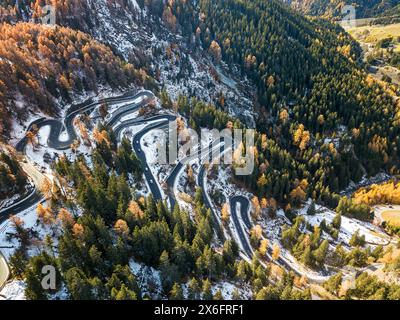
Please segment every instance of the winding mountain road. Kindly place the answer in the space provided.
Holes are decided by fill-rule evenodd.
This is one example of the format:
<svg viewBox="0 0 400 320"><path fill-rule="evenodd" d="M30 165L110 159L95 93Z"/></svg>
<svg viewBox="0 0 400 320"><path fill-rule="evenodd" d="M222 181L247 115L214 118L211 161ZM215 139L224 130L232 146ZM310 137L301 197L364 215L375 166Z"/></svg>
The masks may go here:
<svg viewBox="0 0 400 320"><path fill-rule="evenodd" d="M239 195L230 198L230 207L231 217L238 235L240 239L239 244L241 245L244 252L250 260L253 255L253 249L252 249L245 231L239 219L238 215L238 211L240 211L241 217L246 226L247 230L247 235L252 227L248 215L250 205L249 201L246 197Z"/></svg>
<svg viewBox="0 0 400 320"><path fill-rule="evenodd" d="M75 117L79 114L93 111L97 107L104 103L112 105L131 101L142 97L145 98L137 103L128 104L115 113L110 121L110 122L118 120L121 117L128 112L133 112L150 101L155 96L149 91L142 91L136 94L127 93L120 96L101 99L99 101L93 102L92 98L80 104L72 105L67 111L64 120L56 119L41 118L36 120L29 125L27 132L32 131L35 125L37 129L39 129L45 126L50 126L50 133L47 142L47 147L59 150L65 150L69 149L71 145L78 137L73 124ZM23 153L28 141L26 136L16 144L16 150ZM66 130L69 139L61 140L61 136Z"/></svg>
<svg viewBox="0 0 400 320"><path fill-rule="evenodd" d="M170 207L172 210L175 206L176 202L176 197L174 191L175 186L177 179L180 175L185 166L189 164L192 160L199 159L200 163L206 157L210 158L211 155L214 150L215 143L219 143L220 141L216 140L209 143L209 145L201 149L197 144L197 151L195 154L191 154L181 159L175 166L169 175L166 180L168 197L169 197ZM203 158L202 157L206 151L209 151Z"/></svg>
<svg viewBox="0 0 400 320"><path fill-rule="evenodd" d="M201 189L202 194L204 203L207 208L211 211L213 219L214 226L216 229L217 234L221 241L225 241L225 236L220 224L219 221L217 214L214 209L212 205L211 200L208 195L206 191L206 182L207 174L206 176L207 168L206 164L202 164L199 170L197 181L198 185ZM224 144L222 144L219 148L219 154L221 155L224 151ZM212 152L214 152L212 149L209 155L211 157Z"/></svg>
<svg viewBox="0 0 400 320"><path fill-rule="evenodd" d="M105 98L93 103L93 98L82 103L71 106L67 111L64 121L57 119L40 118L32 122L28 127L27 132L31 131L36 127L38 130L45 126L50 126L50 133L47 142L48 147L58 150L64 150L69 149L72 143L77 137L73 124L74 118L81 113L92 111L101 104L105 103L113 105L114 104L132 101L134 99L138 103L132 103L122 107L114 114L110 122L118 121L124 114L132 112L149 103L155 96L149 91L142 91L136 94L130 93L124 94L118 97ZM9 215L21 212L31 207L41 201L42 197L36 189L29 193L27 197L19 201L0 211L0 224L8 219ZM26 136L16 144L16 150L24 154L28 140ZM68 138L64 140L59 139L66 129ZM144 99L139 100L140 97Z"/></svg>
<svg viewBox="0 0 400 320"><path fill-rule="evenodd" d="M109 120L109 124L113 124L120 120L126 114L131 113L148 104L154 97L153 93L149 91L142 91L136 94L127 93L117 97L106 98L95 102L91 98L83 103L71 106L67 111L64 120L43 118L38 119L32 122L27 128L27 132L32 131L34 128L38 130L45 126L50 126L50 133L47 142L48 147L58 150L64 150L69 149L73 141L78 137L73 124L75 117L79 114L93 111L95 108L104 103L112 105L127 102L127 104L118 109ZM0 224L7 220L10 215L17 214L32 207L40 202L45 200L38 190L37 185L25 198L0 211ZM0 254L0 288L3 286L9 275L7 263L4 257ZM25 153L25 149L28 142L26 135L16 145L17 152ZM152 184L150 183L151 190L157 199L162 197L158 188L152 188ZM147 181L152 181L150 177L151 173L146 171L145 173ZM134 145L135 151L138 152L139 158L143 160L140 150ZM62 140L60 136L66 131L68 138ZM146 128L147 132L152 129Z"/></svg>
<svg viewBox="0 0 400 320"><path fill-rule="evenodd" d="M151 193L156 201L164 201L163 196L158 183L152 172L141 146L141 139L152 130L168 128L169 122L176 120L176 116L169 114L164 114L146 118L133 118L122 120L124 116L131 114L152 101L155 96L149 91L142 91L136 94L128 93L118 97L108 98L95 102L91 99L81 104L70 107L64 120L40 118L30 124L27 131L31 131L35 127L39 129L45 126L50 126L50 132L47 142L48 147L58 150L66 150L78 136L74 128L74 119L79 114L92 111L101 104L105 103L113 105L126 102L112 113L106 123L113 128L118 139L123 130L131 126L145 124L144 128L134 135L132 141L132 147L141 162L144 176ZM251 260L254 251L249 242L249 233L252 226L249 214L250 202L248 198L240 195L234 195L229 200L232 220L241 250L246 259ZM205 205L211 211L216 232L221 241L226 239L220 223L209 196L206 191L207 167L203 162L201 164L197 178L197 184L201 188ZM23 211L44 200L41 194L35 189L25 198L7 208L0 211L0 223L4 222L9 216ZM172 210L176 203L174 188L177 179L186 165L198 155L190 155L180 160L175 166L165 181L167 186L167 195ZM0 256L0 287L4 284L9 274L7 263L4 258ZM217 145L218 152L213 143L208 154L209 160L216 152L221 156L224 152L224 144ZM302 274L280 257L275 262L288 270L292 270L297 274ZM17 151L24 153L28 140L25 136L16 145ZM62 140L61 135L66 131L68 138ZM269 248L267 255L270 257L273 249ZM203 148L199 153L203 155Z"/></svg>
<svg viewBox="0 0 400 320"><path fill-rule="evenodd" d="M92 111L102 103L113 104L127 103L116 109L106 123L112 127L118 139L123 130L131 126L143 124L146 126L134 135L132 141L132 146L141 163L145 179L155 201L163 201L162 192L147 162L146 156L141 147L141 139L149 132L156 129L166 129L170 121L176 121L176 116L168 114L159 115L148 118L134 118L122 120L124 116L132 113L151 102L155 97L150 91L142 91L136 94L128 93L118 97L103 99L95 102L91 99L81 104L72 106L68 111L64 120L41 118L30 124L27 131L31 131L35 125L39 129L45 126L50 126L50 133L47 141L48 147L58 150L66 150L77 137L73 123L75 116L79 114ZM237 239L244 255L250 260L253 255L253 250L249 242L249 232L252 226L249 215L250 201L244 196L236 195L229 199L232 221L239 239ZM39 191L33 190L26 198L0 212L0 223L4 221L12 214L21 212L44 200ZM218 235L222 241L225 237L219 222L218 216L213 207L209 196L206 191L206 178L207 166L202 163L200 167L196 183L201 187L205 204L211 211L215 228ZM167 185L167 193L171 209L175 207L176 201L174 190L174 185L185 165L197 156L190 155L177 163L165 181ZM221 156L224 152L224 144L217 146L219 151L210 147L208 155L209 159L217 151ZM23 153L28 142L26 137L17 143L16 149ZM293 269L280 257L276 262L281 265ZM59 139L66 129L68 138L63 140Z"/></svg>

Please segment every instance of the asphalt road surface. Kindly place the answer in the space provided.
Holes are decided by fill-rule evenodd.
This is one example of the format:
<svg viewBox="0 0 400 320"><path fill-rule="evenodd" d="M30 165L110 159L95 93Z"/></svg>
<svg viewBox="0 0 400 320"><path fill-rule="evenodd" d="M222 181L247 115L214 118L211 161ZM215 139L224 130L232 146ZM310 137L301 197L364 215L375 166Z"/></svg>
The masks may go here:
<svg viewBox="0 0 400 320"><path fill-rule="evenodd" d="M94 110L94 108L103 103L118 103L127 102L135 99L137 103L129 103L119 108L107 122L109 126L114 126L114 132L118 138L123 129L133 125L148 124L143 129L134 135L132 143L133 148L142 165L143 173L155 201L163 201L162 194L156 179L153 175L147 162L146 156L141 147L140 142L143 136L152 130L166 128L169 122L177 119L174 115L160 115L145 119L129 119L121 122L122 117L131 113L148 104L155 97L150 91L143 91L135 95L131 92L119 97L103 99L97 102L89 100L81 104L72 106L68 111L64 121L42 118L35 121L28 126L28 131L33 129L34 124L38 128L48 125L51 127L49 137L47 143L49 147L59 150L64 150L70 148L71 143L78 138L73 125L73 121L76 115ZM244 253L251 259L253 251L249 243L246 231L241 224L237 215L237 206L240 202L240 214L246 228L250 231L251 223L248 213L250 203L248 199L242 196L235 196L230 199L231 214L233 222L239 238L240 245L243 249ZM43 200L42 196L36 190L26 198L13 206L4 210L0 214L0 223L7 219L9 215L18 213L34 205ZM206 207L211 210L215 227L218 234L223 241L224 236L218 221L217 214L213 209L213 207L206 192L205 183L206 167L203 163L200 168L197 183L202 188L203 197ZM168 197L172 210L176 203L173 187L176 179L179 176L180 172L193 156L189 156L182 160L175 166L166 180ZM24 152L28 140L24 138L17 144L16 149L21 152ZM66 130L69 138L63 141L60 140L60 135ZM218 147L220 155L224 152L224 144ZM210 149L209 158L215 150ZM277 262L285 263L278 260Z"/></svg>
<svg viewBox="0 0 400 320"><path fill-rule="evenodd" d="M245 219L243 218L248 216L249 203L248 199L242 196L235 196L230 199L230 205L231 217L238 235L240 244L245 254L251 259L253 255L253 251L248 241L248 236L246 236L246 233L238 217L237 212L237 207L240 203L240 212L243 222Z"/></svg>
<svg viewBox="0 0 400 320"><path fill-rule="evenodd" d="M35 127L39 129L45 126L50 126L50 133L47 142L48 147L58 150L64 150L69 149L71 144L77 137L73 124L75 116L79 114L92 111L98 106L104 103L111 104L121 103L130 101L134 99L139 101L136 103L131 103L122 107L115 112L110 120L111 123L115 123L124 115L135 111L141 107L149 103L155 96L149 91L142 91L136 94L127 93L122 96L102 99L95 103L91 98L83 103L71 106L67 111L64 121L53 119L41 118L34 121L27 127L27 132L32 130ZM44 200L41 194L35 189L27 197L8 207L0 211L0 224L7 220L11 215L19 213L35 205ZM0 256L0 288L7 279L9 274L8 270L7 263L3 256ZM157 199L161 199L161 194L155 183L150 182L155 181L149 170L145 172L146 178L150 185L151 190ZM16 150L24 154L28 140L25 136L16 144ZM69 139L61 141L59 136L66 130ZM138 155L141 160L146 163L142 156L139 152ZM136 149L134 144L135 151L139 151L139 149Z"/></svg>

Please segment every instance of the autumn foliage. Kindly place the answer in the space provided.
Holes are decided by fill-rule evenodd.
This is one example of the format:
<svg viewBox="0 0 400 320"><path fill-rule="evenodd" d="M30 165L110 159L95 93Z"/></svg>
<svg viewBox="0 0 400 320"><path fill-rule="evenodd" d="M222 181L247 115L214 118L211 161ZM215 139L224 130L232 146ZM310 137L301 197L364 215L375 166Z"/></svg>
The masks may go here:
<svg viewBox="0 0 400 320"><path fill-rule="evenodd" d="M112 50L82 32L58 26L54 27L29 23L20 23L13 25L3 23L0 28L0 116L2 120L0 124L0 134L8 133L11 126L11 119L10 114L15 114L23 119L27 114L25 106L29 105L48 114L55 114L57 110L55 98L62 98L67 101L71 101L70 92L96 91L99 84L107 84L112 87L125 86L133 82L139 85L143 82L145 74L135 70L133 66L124 62L113 55ZM22 99L24 103L23 109L19 103Z"/></svg>
<svg viewBox="0 0 400 320"><path fill-rule="evenodd" d="M356 192L353 196L354 202L360 204L374 205L381 204L400 204L400 184L396 182L391 181L381 184L374 184L367 188L363 188Z"/></svg>

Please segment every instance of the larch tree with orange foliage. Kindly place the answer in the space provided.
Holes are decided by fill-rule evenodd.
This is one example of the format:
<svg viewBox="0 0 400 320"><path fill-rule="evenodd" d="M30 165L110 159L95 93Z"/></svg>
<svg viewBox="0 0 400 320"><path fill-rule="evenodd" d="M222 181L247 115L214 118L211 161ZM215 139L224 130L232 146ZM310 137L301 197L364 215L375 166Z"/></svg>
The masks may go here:
<svg viewBox="0 0 400 320"><path fill-rule="evenodd" d="M228 223L230 218L229 204L228 203L224 203L221 210L221 218L224 223Z"/></svg>
<svg viewBox="0 0 400 320"><path fill-rule="evenodd" d="M136 220L140 220L144 218L144 213L137 202L133 200L129 203L128 210L128 211L132 213L135 219Z"/></svg>
<svg viewBox="0 0 400 320"><path fill-rule="evenodd" d="M75 221L72 214L66 209L65 208L61 208L57 216L57 220L61 221L62 225L65 227L72 227L75 223Z"/></svg>
<svg viewBox="0 0 400 320"><path fill-rule="evenodd" d="M251 242L253 246L258 247L260 241L262 237L262 228L260 225L256 225L252 227L250 231L250 242Z"/></svg>
<svg viewBox="0 0 400 320"><path fill-rule="evenodd" d="M82 237L83 233L84 233L84 229L83 225L79 224L80 223L75 223L73 226L72 231L74 236L78 238Z"/></svg>
<svg viewBox="0 0 400 320"><path fill-rule="evenodd" d="M261 212L261 208L258 197L254 196L251 200L251 202L253 210L252 210L254 218L257 219L260 217Z"/></svg>
<svg viewBox="0 0 400 320"><path fill-rule="evenodd" d="M122 220L123 219L118 219L115 224L114 227L114 229L116 232L118 234L125 237L128 235L129 235L129 228L126 221Z"/></svg>
<svg viewBox="0 0 400 320"><path fill-rule="evenodd" d="M275 244L274 244L272 252L272 259L275 261L279 259L280 255L280 249L279 245Z"/></svg>
<svg viewBox="0 0 400 320"><path fill-rule="evenodd" d="M260 242L260 244L259 249L258 249L261 255L261 256L265 256L268 250L269 243L267 239L262 239Z"/></svg>

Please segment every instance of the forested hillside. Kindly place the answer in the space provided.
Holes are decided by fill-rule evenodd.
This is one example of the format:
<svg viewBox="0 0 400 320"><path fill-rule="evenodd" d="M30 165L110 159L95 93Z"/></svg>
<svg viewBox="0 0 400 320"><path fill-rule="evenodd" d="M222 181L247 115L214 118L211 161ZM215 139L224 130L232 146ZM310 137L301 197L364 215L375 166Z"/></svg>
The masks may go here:
<svg viewBox="0 0 400 320"><path fill-rule="evenodd" d="M56 172L67 179L69 187L76 191L76 201L83 210L82 216L77 217L63 206L66 200L60 189L52 194L47 207L39 204L36 211L39 223L60 231L57 257L51 253L53 243L49 242L39 255L29 259L28 250L35 240L35 236L16 220L12 221L16 227L14 237L21 240L20 244L10 262L14 276L26 278L27 288L26 293L27 299L47 299L62 287L61 282L53 292L43 290L40 284L40 273L35 272L45 264L57 265L57 272L71 299L103 299L126 300L149 298L161 298L182 299L182 295L180 283L192 277L189 293L198 298L213 298L209 282L224 278L247 277L251 271L247 264L237 262L238 248L234 242L226 241L221 255L210 248L213 235L211 212L204 206L201 190L196 191L194 221L188 213L179 209L169 210L163 202L156 203L150 194L147 198L134 196L127 177L134 174L137 182L141 180L140 164L133 152L130 142L125 138L119 147L113 134L108 127L99 127L99 136L92 156L93 170L82 157L71 163L66 157L61 158L55 165ZM161 290L157 295L152 292L142 292L138 287L137 280L129 266L133 258L137 261L160 270Z"/></svg>
<svg viewBox="0 0 400 320"><path fill-rule="evenodd" d="M243 71L257 84L260 115L258 122L259 136L257 153L259 166L247 183L261 196L271 196L285 202L290 198L304 198L310 194L333 205L338 201L331 202L332 192L337 192L351 181L358 181L364 172L373 175L383 168L394 172L398 161L399 143L397 121L397 110L392 95L366 75L359 61L360 48L340 27L318 20L308 20L297 14L291 13L280 3L273 1L215 1L203 0L201 4L202 18L199 27L204 46L209 47L212 54L226 61L240 65ZM298 185L303 178L306 183Z"/></svg>
<svg viewBox="0 0 400 320"><path fill-rule="evenodd" d="M18 193L22 193L25 189L27 181L26 175L15 157L11 155L1 151L0 154L0 201L9 198L13 195Z"/></svg>
<svg viewBox="0 0 400 320"><path fill-rule="evenodd" d="M22 0L18 1L14 0L2 0L0 3L0 21L11 23L14 23L19 21L23 21L27 22L31 20L35 22L40 22L40 17L44 14L48 14L42 12L42 7L46 5L52 5L55 9L57 24L64 26L69 26L72 28L82 30L87 32L94 27L93 23L94 23L95 16L90 14L88 2L83 0L66 1L58 0Z"/></svg>
<svg viewBox="0 0 400 320"><path fill-rule="evenodd" d="M106 88L117 96L122 88L137 87L138 95L108 105L107 101L92 111L74 115L77 137L69 149L57 150L49 147L53 134L46 125L29 133L38 137L38 146L28 142L24 151L27 166L36 167L41 180L35 187L44 196L41 200L10 219L0 240L11 247L7 257L13 279L22 280L26 299L223 299L227 286L236 288L228 295L234 299L312 299L310 284L322 286L335 297L365 298L374 296L364 286L372 282L384 298L399 298L399 285L385 285L360 275L363 270L383 257L385 238L371 222L374 214L365 199L379 198L374 189L347 198L348 190L381 176L388 179L399 174L400 132L399 91L395 86L385 85L368 75L359 44L340 26L318 17L308 18L278 0L107 0L25 0L0 0L0 135L7 137L16 118L28 121L27 116L47 114L63 122L59 107ZM190 130L248 128L255 126L254 147L241 143L233 152L233 165L201 163L200 158L165 166L151 160L159 159L160 130L165 128L165 120L176 116L180 134ZM0 154L0 200L24 191L28 179L14 157ZM40 270L45 265L55 265L58 282L55 290L43 290ZM255 168L249 176L235 176L235 167L242 165L240 157L246 150L255 156ZM342 271L351 269L358 278L355 289L339 295ZM47 3L57 7L56 26L40 25L41 7ZM360 2L359 10L366 16L372 7L380 8L380 1ZM343 3L331 1L333 16ZM394 185L383 189L393 193Z"/></svg>
<svg viewBox="0 0 400 320"><path fill-rule="evenodd" d="M392 8L389 9L385 11L382 15L382 16L386 16L390 17L391 16L400 15L400 3L398 4Z"/></svg>
<svg viewBox="0 0 400 320"><path fill-rule="evenodd" d="M321 20L310 20L290 10L279 1L217 1L201 0L198 8L190 1L176 1L163 4L153 1L138 1L140 6L147 8L152 15L162 20L171 32L183 34L191 44L192 38L208 52L216 65L222 60L232 66L237 64L243 73L256 84L258 94L254 104L260 116L257 120L258 136L258 166L247 184L261 196L273 197L285 203L300 193L302 198L311 195L335 206L338 200L332 200L333 194L346 187L351 180L358 181L364 173L372 175L383 169L394 172L398 157L397 119L396 108L391 94L366 75L360 62L361 48L340 27ZM96 15L90 15L90 20L80 19L91 12L87 1L79 1L69 6L62 2L53 1L62 11L70 14L60 18L59 23L86 30L88 23L96 24ZM106 79L112 83L125 83L124 79L115 80L125 72L108 74ZM30 9L21 9L20 12L29 11L33 15L38 5L51 2L36 1ZM121 5L129 9L130 3L113 1L108 6ZM304 196L298 187L303 179L309 186L302 184Z"/></svg>
<svg viewBox="0 0 400 320"><path fill-rule="evenodd" d="M8 134L11 127L12 114L22 117L27 115L26 106L31 106L33 110L39 110L48 114L55 114L57 111L55 99L61 98L66 102L71 102L71 92L96 91L100 85L109 85L115 88L133 83L140 85L147 79L146 74L134 69L132 65L126 63L115 56L109 48L81 32L67 28L60 27L50 28L42 25L29 23L20 23L13 25L5 24L0 25L0 112L2 120L0 127L0 135ZM22 102L26 103L24 108L20 107Z"/></svg>
<svg viewBox="0 0 400 320"><path fill-rule="evenodd" d="M387 25L388 24L399 23L400 21L400 4L398 4L398 5L394 7L387 10L380 15L373 23L376 24L383 24Z"/></svg>
<svg viewBox="0 0 400 320"><path fill-rule="evenodd" d="M322 16L330 18L339 19L344 16L341 9L346 5L353 5L356 11L356 19L363 18L373 17L378 15L398 4L399 0L352 0L348 1L336 0L284 0L287 2L294 8L308 15L318 16Z"/></svg>

